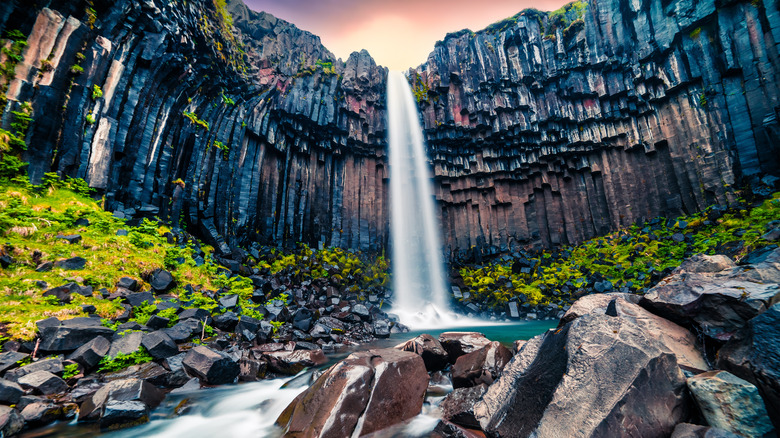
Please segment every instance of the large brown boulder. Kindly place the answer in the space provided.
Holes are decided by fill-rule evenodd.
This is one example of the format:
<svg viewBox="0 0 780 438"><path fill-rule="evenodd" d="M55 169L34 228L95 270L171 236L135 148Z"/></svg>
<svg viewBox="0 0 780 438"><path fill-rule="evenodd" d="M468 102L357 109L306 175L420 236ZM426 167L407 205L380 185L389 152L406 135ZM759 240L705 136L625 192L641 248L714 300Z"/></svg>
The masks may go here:
<svg viewBox="0 0 780 438"><path fill-rule="evenodd" d="M476 332L445 332L440 334L438 339L442 346L448 354L450 362L453 363L461 356L476 351L492 342L484 336L484 334Z"/></svg>
<svg viewBox="0 0 780 438"><path fill-rule="evenodd" d="M770 309L753 319L728 342L718 353L718 367L727 370L757 386L769 412L780 413L780 304L775 304ZM780 430L780 415L773 415L772 419L776 430Z"/></svg>
<svg viewBox="0 0 780 438"><path fill-rule="evenodd" d="M621 293L598 293L581 297L569 308L559 322L559 328L579 317L588 314L599 312L603 314L611 301L619 297L636 304L640 301L641 297L635 294Z"/></svg>
<svg viewBox="0 0 780 438"><path fill-rule="evenodd" d="M775 250L765 261L744 267L733 267L717 272L711 272L718 263L708 264L706 268L685 267L687 262L693 265L701 263L689 259L673 274L665 278L646 293L640 304L654 313L684 326L694 326L707 336L722 341L728 340L751 319L763 312L780 298L780 286L776 283L780 277L779 262L780 250Z"/></svg>
<svg viewBox="0 0 780 438"><path fill-rule="evenodd" d="M452 368L452 383L454 388L461 388L475 386L483 383L489 385L493 383L500 375L505 366L512 358L512 353L499 342L495 341L474 352L459 357Z"/></svg>
<svg viewBox="0 0 780 438"><path fill-rule="evenodd" d="M392 349L382 349L355 353L330 368L318 378L312 386L298 396L277 419L286 436L303 437L332 437L336 438L366 435L415 417L421 411L428 380L428 376L422 359L418 354Z"/></svg>
<svg viewBox="0 0 780 438"><path fill-rule="evenodd" d="M538 437L589 436L669 436L677 423L687 420L689 402L685 386L685 379L674 357L658 339L648 335L637 325L622 318L605 315L585 315L556 331L550 331L527 342L505 368L501 376L474 407L475 416L488 436Z"/></svg>
<svg viewBox="0 0 780 438"><path fill-rule="evenodd" d="M447 353L440 342L435 338L428 334L423 334L394 347L394 348L415 353L421 356L428 371L436 371L441 370L449 364L449 358Z"/></svg>

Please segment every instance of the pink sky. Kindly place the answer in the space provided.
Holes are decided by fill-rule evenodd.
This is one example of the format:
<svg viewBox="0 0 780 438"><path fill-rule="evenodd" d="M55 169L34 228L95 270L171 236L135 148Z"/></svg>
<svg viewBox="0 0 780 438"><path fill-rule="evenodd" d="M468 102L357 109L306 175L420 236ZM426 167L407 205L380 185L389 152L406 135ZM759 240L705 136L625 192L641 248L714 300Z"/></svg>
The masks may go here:
<svg viewBox="0 0 780 438"><path fill-rule="evenodd" d="M368 50L377 63L396 70L402 70L422 64L433 49L435 41L443 39L446 33L466 28L477 31L494 22L513 15L526 8L531 7L547 11L557 9L568 1L558 0L348 0L243 0L251 9L268 12L277 17L293 23L300 28L320 36L324 45L338 57L346 60L350 53L362 49Z"/></svg>

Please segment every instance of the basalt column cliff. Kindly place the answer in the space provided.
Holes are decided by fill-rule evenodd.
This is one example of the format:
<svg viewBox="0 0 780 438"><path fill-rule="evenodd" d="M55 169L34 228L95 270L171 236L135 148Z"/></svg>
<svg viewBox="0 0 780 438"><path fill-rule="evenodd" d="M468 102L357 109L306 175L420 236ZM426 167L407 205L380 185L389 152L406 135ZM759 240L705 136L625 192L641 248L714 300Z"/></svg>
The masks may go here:
<svg viewBox="0 0 780 438"><path fill-rule="evenodd" d="M2 55L2 128L13 133L16 112L30 112L33 120L23 134L28 149L20 153L35 184L48 172L83 178L105 195L107 209L129 217L157 216L189 227L224 251L256 241L290 246L298 242L376 250L386 246L389 227L385 116L386 72L365 51L354 53L342 63L316 37L268 14L251 11L238 0L191 0L47 1L32 7L18 0L0 3L0 28L6 41ZM448 254L489 253L519 247L575 243L644 218L697 211L712 203L730 203L735 185L778 169L778 135L780 14L777 0L741 1L592 0L549 13L529 9L476 33L465 30L449 35L437 45L425 64L409 72L424 120Z"/></svg>
<svg viewBox="0 0 780 438"><path fill-rule="evenodd" d="M747 177L777 171L780 139L778 134L780 14L777 1L647 1L593 0L587 4L576 2L550 14L529 9L476 33L466 30L448 35L440 41L426 63L411 72L427 132L428 149L434 162L447 249L454 254L474 248L485 253L517 246L575 243L642 219L697 211L710 204L733 201L732 186Z"/></svg>
<svg viewBox="0 0 780 438"><path fill-rule="evenodd" d="M34 9L25 1L7 1L0 4L0 31L18 30L28 42L16 60L0 54L7 75L2 80L9 96L3 112L3 128L10 129L14 111L29 101L34 119L26 136L28 149L22 156L29 164L29 173L34 184L48 171L85 179L91 186L105 191L107 208L125 216L158 215L175 223L183 221L226 252L232 247L254 241L292 245L297 242L369 249L385 244L387 229L384 99L386 71L378 67L366 52L355 53L342 63L321 45L319 38L273 16L248 10L242 3L206 0L154 1L121 0L88 2L52 1L47 7Z"/></svg>

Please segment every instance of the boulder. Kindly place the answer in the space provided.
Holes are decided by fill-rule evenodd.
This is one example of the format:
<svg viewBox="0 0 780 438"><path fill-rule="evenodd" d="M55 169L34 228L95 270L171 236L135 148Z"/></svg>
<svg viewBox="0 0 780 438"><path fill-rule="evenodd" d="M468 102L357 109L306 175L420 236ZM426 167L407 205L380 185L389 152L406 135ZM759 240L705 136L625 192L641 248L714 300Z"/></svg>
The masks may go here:
<svg viewBox="0 0 780 438"><path fill-rule="evenodd" d="M763 401L760 396L757 388L752 384L726 371L710 371L692 377L687 380L687 384L703 415L709 425L721 429L743 436L764 436L774 429Z"/></svg>
<svg viewBox="0 0 780 438"><path fill-rule="evenodd" d="M105 337L99 336L89 341L77 349L66 358L72 360L80 364L87 370L94 368L109 351L111 344Z"/></svg>
<svg viewBox="0 0 780 438"><path fill-rule="evenodd" d="M749 321L745 328L741 330L723 347L719 350L717 366L734 374L752 383L757 386L765 402L769 412L780 413L780 352L780 308L780 304L775 304L769 310ZM780 430L780 416L773 415L773 420L776 430Z"/></svg>
<svg viewBox="0 0 780 438"><path fill-rule="evenodd" d="M485 337L484 334L475 332L445 332L440 335L438 339L445 351L448 353L450 362L454 363L458 357L478 350L489 344L490 340Z"/></svg>
<svg viewBox="0 0 780 438"><path fill-rule="evenodd" d="M73 258L63 259L54 262L54 266L66 270L80 270L84 268L87 260L81 257L71 257Z"/></svg>
<svg viewBox="0 0 780 438"><path fill-rule="evenodd" d="M321 365L328 362L322 350L317 350L307 350L281 351L264 353L263 356L268 362L268 369L273 372L290 375L294 375L306 368Z"/></svg>
<svg viewBox="0 0 780 438"><path fill-rule="evenodd" d="M198 377L205 383L214 385L232 383L238 375L240 371L238 364L231 358L202 345L189 350L182 361L183 368L190 374Z"/></svg>
<svg viewBox="0 0 780 438"><path fill-rule="evenodd" d="M100 420L101 428L119 428L139 424L148 420L148 412L159 405L165 394L153 385L143 380L131 378L131 379L118 380L107 383L90 396L81 404L78 422L91 422ZM135 415L139 412L140 405L144 405L147 418ZM118 402L138 402L131 405L123 406ZM121 411L129 411L125 416ZM109 418L102 419L107 413Z"/></svg>
<svg viewBox="0 0 780 438"><path fill-rule="evenodd" d="M447 353L440 342L435 338L428 334L423 334L396 346L394 348L404 351L413 352L421 356L428 371L437 371L446 367L449 363L449 358Z"/></svg>
<svg viewBox="0 0 780 438"><path fill-rule="evenodd" d="M659 436L671 434L676 424L687 419L689 402L685 389L685 379L674 356L655 338L646 335L639 326L617 317L589 314L580 317L556 331L549 331L528 341L504 369L501 376L474 407L475 416L488 436Z"/></svg>
<svg viewBox="0 0 780 438"><path fill-rule="evenodd" d="M331 437L363 436L413 418L420 413L428 381L428 377L422 357L414 353L392 349L382 349L354 353L327 370L305 391L298 396L284 411L277 420L284 433L292 436Z"/></svg>
<svg viewBox="0 0 780 438"><path fill-rule="evenodd" d="M0 379L0 404L12 405L18 403L20 398L23 394L23 390L21 386L14 382L4 379Z"/></svg>
<svg viewBox="0 0 780 438"><path fill-rule="evenodd" d="M654 313L681 325L697 327L703 334L721 341L726 341L749 320L766 310L768 305L780 292L779 284L760 284L750 281L734 279L716 274L686 273L678 273L665 278L645 294L640 304Z"/></svg>
<svg viewBox="0 0 780 438"><path fill-rule="evenodd" d="M736 263L730 258L724 255L711 255L697 254L683 261L680 266L675 269L673 273L681 273L685 272L692 273L716 273L737 267Z"/></svg>
<svg viewBox="0 0 780 438"><path fill-rule="evenodd" d="M62 361L59 357L53 357L55 358L44 359L7 372L5 378L12 381L17 381L22 377L29 374L40 371L46 371L55 374L61 374L64 369Z"/></svg>
<svg viewBox="0 0 780 438"><path fill-rule="evenodd" d="M257 334L260 328L261 321L257 319L250 317L246 316L242 316L238 322L235 327L235 333L239 334L243 339L249 342L253 341L257 338Z"/></svg>
<svg viewBox="0 0 780 438"><path fill-rule="evenodd" d="M55 325L46 326L42 328L39 325L39 335L41 339L39 347L42 351L57 352L66 352L75 350L93 339L99 336L110 338L114 335L114 331L107 327L102 326L99 318L79 317L63 321Z"/></svg>
<svg viewBox="0 0 780 438"><path fill-rule="evenodd" d="M229 311L222 314L218 315L213 318L213 326L221 330L228 332L232 332L235 328L239 321L239 318L237 314L231 311Z"/></svg>
<svg viewBox="0 0 780 438"><path fill-rule="evenodd" d="M579 317L587 314L596 313L600 313L604 314L609 303L614 299L619 297L638 305L641 298L639 295L623 293L607 293L603 294L599 293L584 296L578 299L565 313L559 323L558 327L561 327Z"/></svg>
<svg viewBox="0 0 780 438"><path fill-rule="evenodd" d="M6 406L0 405L0 436L7 437L11 437L17 435L24 428L24 420L21 414L16 409Z"/></svg>
<svg viewBox="0 0 780 438"><path fill-rule="evenodd" d="M18 379L18 383L22 388L31 390L36 393L44 395L50 395L66 391L68 387L67 383L61 378L47 371L37 371L23 376Z"/></svg>
<svg viewBox="0 0 780 438"><path fill-rule="evenodd" d="M738 438L741 437L725 430L687 423L680 423L675 428L670 438Z"/></svg>
<svg viewBox="0 0 780 438"><path fill-rule="evenodd" d="M478 430L472 430L466 429L458 425L441 419L437 424L433 431L430 433L429 438L484 438L484 433Z"/></svg>
<svg viewBox="0 0 780 438"><path fill-rule="evenodd" d="M149 419L150 408L144 402L136 400L129 401L121 400L109 400L105 405L103 409L103 413L100 419L100 427L104 430L113 430L131 427L146 423Z"/></svg>
<svg viewBox="0 0 780 438"><path fill-rule="evenodd" d="M264 377L266 373L268 364L267 362L244 357L238 361L240 370L239 375L239 380L246 382L256 381L260 378Z"/></svg>
<svg viewBox="0 0 780 438"><path fill-rule="evenodd" d="M452 368L452 380L453 388L461 388L470 387L482 384L490 385L499 377L506 364L512 359L512 352L498 342L494 341L478 350L459 357L456 361Z"/></svg>
<svg viewBox="0 0 780 438"><path fill-rule="evenodd" d="M63 420L72 417L76 414L78 406L74 403L67 403L63 405L58 404L48 401L40 401L27 404L22 409L21 414L28 426L39 427L59 420Z"/></svg>
<svg viewBox="0 0 780 438"><path fill-rule="evenodd" d="M175 287L176 283L171 273L163 269L157 269L152 272L149 279L149 283L154 290L158 293L163 293Z"/></svg>
<svg viewBox="0 0 780 438"><path fill-rule="evenodd" d="M201 333L201 325L199 321L194 319L190 319L181 321L169 328L163 329L164 332L176 342L183 342L189 340L196 333L199 337Z"/></svg>
<svg viewBox="0 0 780 438"><path fill-rule="evenodd" d="M6 352L0 353L0 375L7 370L18 366L18 362L24 360L30 355L28 354L12 351L8 351Z"/></svg>
<svg viewBox="0 0 780 438"><path fill-rule="evenodd" d="M475 404L480 400L487 390L487 385L482 384L477 386L460 388L455 389L444 398L440 404L440 408L442 412L442 419L469 428L476 429L480 429L480 424L475 417L473 410Z"/></svg>
<svg viewBox="0 0 780 438"><path fill-rule="evenodd" d="M150 333L144 334L142 339L141 344L148 351L150 355L156 359L164 359L178 354L179 352L177 345L164 331L156 331Z"/></svg>
<svg viewBox="0 0 780 438"><path fill-rule="evenodd" d="M116 357L119 354L132 354L140 349L144 334L145 333L138 331L129 332L122 335L116 334L113 339L107 355L112 358Z"/></svg>

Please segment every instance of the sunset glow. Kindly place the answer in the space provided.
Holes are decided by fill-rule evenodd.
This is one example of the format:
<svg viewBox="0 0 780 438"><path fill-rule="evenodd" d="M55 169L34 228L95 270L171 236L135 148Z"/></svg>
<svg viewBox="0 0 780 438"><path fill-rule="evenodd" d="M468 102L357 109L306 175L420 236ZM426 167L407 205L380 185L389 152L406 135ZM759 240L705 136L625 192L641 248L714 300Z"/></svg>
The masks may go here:
<svg viewBox="0 0 780 438"><path fill-rule="evenodd" d="M298 27L321 37L323 44L338 57L345 60L351 52L366 49L379 64L398 70L415 67L425 62L436 41L442 39L447 33L466 28L476 31L529 7L545 10L555 10L567 2L560 0L517 1L509 0L492 0L488 2L435 0L429 1L396 0L391 2L374 0L347 0L343 1L325 0L244 0L249 7L258 11L264 11L294 24Z"/></svg>

